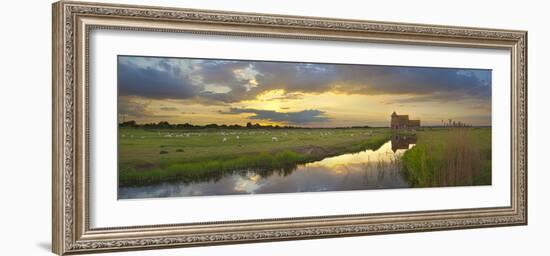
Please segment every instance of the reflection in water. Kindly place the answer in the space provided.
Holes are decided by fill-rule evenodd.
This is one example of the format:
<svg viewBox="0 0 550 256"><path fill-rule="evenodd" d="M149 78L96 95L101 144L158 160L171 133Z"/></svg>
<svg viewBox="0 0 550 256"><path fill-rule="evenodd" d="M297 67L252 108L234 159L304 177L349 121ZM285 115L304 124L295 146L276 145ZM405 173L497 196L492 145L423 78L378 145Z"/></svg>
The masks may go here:
<svg viewBox="0 0 550 256"><path fill-rule="evenodd" d="M416 142L416 136L396 135L391 137L392 152L397 152L397 150L403 149L407 150L411 148Z"/></svg>
<svg viewBox="0 0 550 256"><path fill-rule="evenodd" d="M345 154L333 157L329 157L319 161L296 166L296 168L290 171L269 172L267 176L265 171L244 170L227 174L216 180L181 183L168 183L139 187L125 187L119 188L118 195L120 199L209 195L250 194L300 192L356 190L411 187L402 174L400 159L401 155L407 150L413 146L416 141L414 137L394 137L376 150L368 150L351 154Z"/></svg>

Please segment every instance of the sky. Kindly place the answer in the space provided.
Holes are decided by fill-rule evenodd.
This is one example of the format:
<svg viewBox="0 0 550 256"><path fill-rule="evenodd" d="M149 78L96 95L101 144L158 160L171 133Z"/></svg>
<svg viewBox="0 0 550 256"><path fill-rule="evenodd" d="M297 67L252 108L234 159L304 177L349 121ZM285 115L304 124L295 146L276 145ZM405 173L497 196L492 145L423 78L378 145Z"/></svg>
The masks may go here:
<svg viewBox="0 0 550 256"><path fill-rule="evenodd" d="M216 124L235 124L244 125L248 122L264 124L313 127L388 126L391 113L406 114L412 119L420 119L423 125L441 125L443 120L451 119L473 125L491 125L491 70L429 67L414 67L344 64L205 59L131 56L118 56L118 107L119 121L135 120L140 123L167 121L171 123L190 123L195 125Z"/></svg>

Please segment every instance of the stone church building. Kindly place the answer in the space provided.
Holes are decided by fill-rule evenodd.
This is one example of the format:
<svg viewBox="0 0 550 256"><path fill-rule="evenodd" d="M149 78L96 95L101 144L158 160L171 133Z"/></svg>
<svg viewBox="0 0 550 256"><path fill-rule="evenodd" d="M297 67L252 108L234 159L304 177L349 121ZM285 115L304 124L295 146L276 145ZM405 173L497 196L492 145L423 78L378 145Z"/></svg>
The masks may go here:
<svg viewBox="0 0 550 256"><path fill-rule="evenodd" d="M408 115L399 115L394 111L391 116L391 121L390 125L391 129L412 129L420 127L420 120L410 120Z"/></svg>

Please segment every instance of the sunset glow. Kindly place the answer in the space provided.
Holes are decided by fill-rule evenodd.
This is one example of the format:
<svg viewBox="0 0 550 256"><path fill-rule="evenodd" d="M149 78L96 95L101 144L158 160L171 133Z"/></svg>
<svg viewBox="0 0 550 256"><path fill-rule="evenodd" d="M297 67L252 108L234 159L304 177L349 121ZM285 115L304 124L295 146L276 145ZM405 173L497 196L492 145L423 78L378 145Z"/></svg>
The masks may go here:
<svg viewBox="0 0 550 256"><path fill-rule="evenodd" d="M246 61L118 56L119 121L136 120L139 124L166 121L173 123L187 123L202 125L213 123L244 125L248 122L264 124L310 127L389 126L389 116L392 112L405 113L422 120L422 125L441 125L442 120L452 119L475 125L491 125L491 70L486 70L358 65L295 63L259 61Z"/></svg>

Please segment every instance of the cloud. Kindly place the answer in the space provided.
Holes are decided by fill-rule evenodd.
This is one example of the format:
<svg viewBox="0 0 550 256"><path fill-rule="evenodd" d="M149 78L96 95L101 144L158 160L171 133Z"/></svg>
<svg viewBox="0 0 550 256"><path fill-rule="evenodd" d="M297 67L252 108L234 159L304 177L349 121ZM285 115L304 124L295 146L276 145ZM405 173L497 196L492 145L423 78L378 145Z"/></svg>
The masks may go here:
<svg viewBox="0 0 550 256"><path fill-rule="evenodd" d="M118 102L118 111L119 117L123 120L147 120L151 121L153 119L163 120L177 117L180 115L174 114L165 114L165 112L159 111L153 106L153 100L141 97L129 96L120 96ZM160 107L159 109L165 111L177 111L178 109L174 107Z"/></svg>
<svg viewBox="0 0 550 256"><path fill-rule="evenodd" d="M240 101L247 96L250 100L255 96L246 93L251 86L250 81L254 74L250 69L250 62L238 61L212 60L193 59L128 56L119 56L118 63L118 80L119 96L137 96L155 99L181 99L192 100L209 104L213 101L224 103Z"/></svg>
<svg viewBox="0 0 550 256"><path fill-rule="evenodd" d="M329 118L325 116L325 112L318 110L311 109L294 112L280 112L269 110L263 110L248 108L230 108L229 111L220 111L221 114L254 114L247 118L254 120L263 120L275 122L280 122L292 124L301 124L316 123L325 122L329 120Z"/></svg>
<svg viewBox="0 0 550 256"><path fill-rule="evenodd" d="M161 60L156 63L158 65L145 67L129 62L119 61L118 66L118 83L119 95L124 96L139 96L157 99L172 98L185 99L194 97L199 91L200 87L194 86L190 78L177 67L171 65L166 61Z"/></svg>
<svg viewBox="0 0 550 256"><path fill-rule="evenodd" d="M253 66L258 72L256 79L258 86L253 90L258 91L281 89L283 89L288 92L314 92L318 93L330 90L339 77L337 66L332 64L325 65L319 64L295 63L269 62L254 62Z"/></svg>
<svg viewBox="0 0 550 256"><path fill-rule="evenodd" d="M148 116L152 114L149 108L151 102L146 100L147 101L139 101L132 97L119 97L118 104L118 113L121 115L135 118L139 118Z"/></svg>
<svg viewBox="0 0 550 256"><path fill-rule="evenodd" d="M445 68L415 67L376 66L368 65L316 64L288 63L273 63L254 63L260 74L257 79L259 85L255 90L262 90L283 89L288 92L319 93L330 91L351 94L376 95L386 94L391 95L399 95L408 94L425 96L418 100L442 99L442 96L449 100L467 98L489 99L491 94L491 72L487 70L476 70Z"/></svg>
<svg viewBox="0 0 550 256"><path fill-rule="evenodd" d="M483 70L452 68L416 67L304 63L234 60L222 60L171 58L157 58L121 56L118 63L119 85L119 93L123 96L138 96L157 99L184 99L211 104L215 102L219 104L230 103L253 99L267 91L284 90L287 94L281 95L280 100L299 99L299 95L306 93L321 93L330 91L349 94L374 95L410 95L409 102L460 100L465 99L491 100L491 70Z"/></svg>

